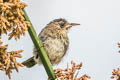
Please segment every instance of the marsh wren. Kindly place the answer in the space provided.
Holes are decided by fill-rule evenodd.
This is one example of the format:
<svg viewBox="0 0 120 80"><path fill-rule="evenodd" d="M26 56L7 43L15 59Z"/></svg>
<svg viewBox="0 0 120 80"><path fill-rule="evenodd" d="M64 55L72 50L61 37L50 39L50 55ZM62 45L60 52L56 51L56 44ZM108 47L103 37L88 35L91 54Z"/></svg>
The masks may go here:
<svg viewBox="0 0 120 80"><path fill-rule="evenodd" d="M41 40L44 45L44 48L51 63L51 64L55 65L53 64L58 64L62 59L64 55L65 55L67 50L69 46L69 39L67 33L68 35L68 32L72 26L80 25L81 24L73 23L68 23L68 21L62 18L58 19L56 19L52 21L43 29L42 30L38 36L40 40ZM24 63L25 66L30 67L34 66L36 64L42 64L41 60L39 56L36 48L34 48L33 52L34 56L28 61L30 62Z"/></svg>

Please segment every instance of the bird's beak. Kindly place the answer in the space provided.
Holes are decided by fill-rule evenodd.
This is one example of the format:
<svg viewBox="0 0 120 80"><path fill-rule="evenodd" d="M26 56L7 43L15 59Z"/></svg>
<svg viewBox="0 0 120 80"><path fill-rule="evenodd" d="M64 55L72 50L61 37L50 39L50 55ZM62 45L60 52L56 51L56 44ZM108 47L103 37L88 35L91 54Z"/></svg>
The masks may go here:
<svg viewBox="0 0 120 80"><path fill-rule="evenodd" d="M76 26L81 24L75 23L70 23L64 27L65 30L69 30L72 26Z"/></svg>
<svg viewBox="0 0 120 80"><path fill-rule="evenodd" d="M81 24L75 23L70 23L71 26L76 26Z"/></svg>

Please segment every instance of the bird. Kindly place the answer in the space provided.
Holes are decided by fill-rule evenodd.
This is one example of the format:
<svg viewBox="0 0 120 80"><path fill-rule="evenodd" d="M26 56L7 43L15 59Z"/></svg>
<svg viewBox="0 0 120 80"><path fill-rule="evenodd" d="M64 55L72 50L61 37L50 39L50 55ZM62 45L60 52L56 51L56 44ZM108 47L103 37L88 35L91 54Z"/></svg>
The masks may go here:
<svg viewBox="0 0 120 80"><path fill-rule="evenodd" d="M57 18L59 19L54 19L54 20L47 24L48 25L44 27L46 28L43 28L38 36L39 38L42 42L44 46L43 46L51 63L52 65L59 64L61 60L62 60L66 53L69 47L69 40L68 33L70 29L74 26L81 25L77 23L69 23L66 19L62 18ZM33 53L34 56L30 58L26 61L23 63L26 67L30 68L37 64L42 64L40 57L38 54L37 50L34 46Z"/></svg>

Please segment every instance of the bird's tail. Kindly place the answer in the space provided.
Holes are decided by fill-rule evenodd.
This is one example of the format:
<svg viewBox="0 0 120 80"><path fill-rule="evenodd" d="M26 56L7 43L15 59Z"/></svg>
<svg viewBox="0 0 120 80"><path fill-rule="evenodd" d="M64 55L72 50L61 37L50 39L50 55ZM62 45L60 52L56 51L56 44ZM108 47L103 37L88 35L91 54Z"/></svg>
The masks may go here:
<svg viewBox="0 0 120 80"><path fill-rule="evenodd" d="M29 68L30 68L37 64L34 59L34 57L32 57L26 60L27 61L22 62L23 65Z"/></svg>

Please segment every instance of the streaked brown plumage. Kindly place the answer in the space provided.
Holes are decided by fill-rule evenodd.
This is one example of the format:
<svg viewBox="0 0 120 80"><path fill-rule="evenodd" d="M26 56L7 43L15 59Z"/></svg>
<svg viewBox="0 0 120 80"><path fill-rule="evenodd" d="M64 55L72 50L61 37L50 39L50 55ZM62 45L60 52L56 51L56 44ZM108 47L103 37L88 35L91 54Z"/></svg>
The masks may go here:
<svg viewBox="0 0 120 80"><path fill-rule="evenodd" d="M40 32L39 36L38 36L41 41L43 42L44 46L44 48L48 56L48 57L50 60L52 64L57 64L61 61L63 57L66 53L67 50L69 46L69 41L68 36L67 34L69 30L72 26L78 25L80 24L72 23L68 23L65 19L59 18L61 19L56 19L52 21ZM30 67L34 66L37 62L37 64L42 64L42 63L39 56L38 55L37 50L35 47L33 53L34 55L35 56L30 59L29 60L28 62L24 63L25 66Z"/></svg>

